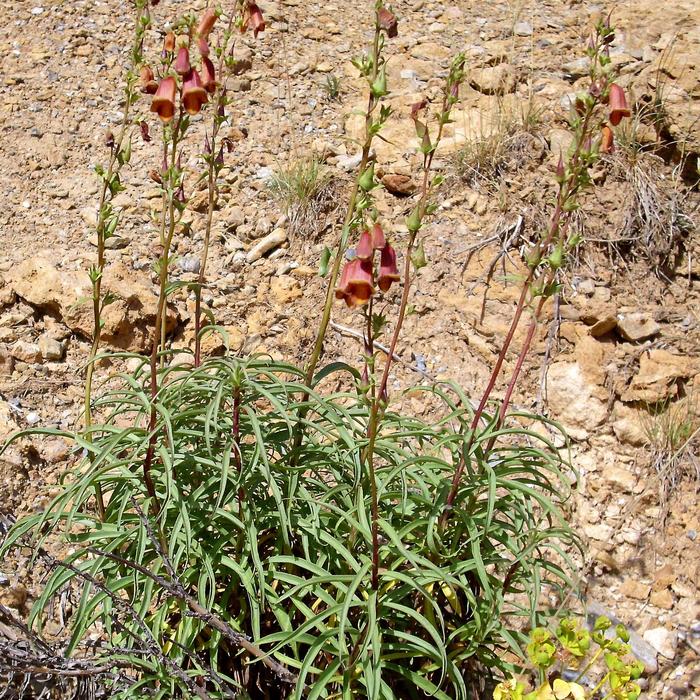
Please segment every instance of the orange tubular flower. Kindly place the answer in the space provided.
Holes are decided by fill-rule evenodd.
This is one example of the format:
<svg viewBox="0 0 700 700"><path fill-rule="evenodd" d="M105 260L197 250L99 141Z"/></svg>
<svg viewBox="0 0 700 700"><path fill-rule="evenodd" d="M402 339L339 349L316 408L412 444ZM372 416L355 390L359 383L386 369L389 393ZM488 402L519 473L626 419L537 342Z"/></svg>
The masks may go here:
<svg viewBox="0 0 700 700"><path fill-rule="evenodd" d="M181 76L185 76L189 73L191 68L189 54L187 47L181 46L178 51L176 60L173 67L176 72Z"/></svg>
<svg viewBox="0 0 700 700"><path fill-rule="evenodd" d="M174 77L165 77L159 84L151 105L150 111L157 113L161 120L165 123L169 122L173 118L175 111L176 82Z"/></svg>
<svg viewBox="0 0 700 700"><path fill-rule="evenodd" d="M379 223L375 223L373 227L372 234L372 246L374 250L382 250L387 244L386 240L385 235L381 226Z"/></svg>
<svg viewBox="0 0 700 700"><path fill-rule="evenodd" d="M215 70L213 63L207 56L202 56L202 72L201 76L203 85L207 92L214 93L216 89Z"/></svg>
<svg viewBox="0 0 700 700"><path fill-rule="evenodd" d="M360 260L367 261L371 260L374 252L374 249L372 243L372 236L368 230L364 230L361 234L356 249L356 255Z"/></svg>
<svg viewBox="0 0 700 700"><path fill-rule="evenodd" d="M378 285L382 292L387 292L390 288L393 282L400 280L397 264L396 253L391 245L386 245L382 250L381 255Z"/></svg>
<svg viewBox="0 0 700 700"><path fill-rule="evenodd" d="M201 57L208 57L210 53L209 45L207 39L203 37L199 37L197 41L198 43L198 49Z"/></svg>
<svg viewBox="0 0 700 700"><path fill-rule="evenodd" d="M191 69L189 73L186 77L183 84L182 101L183 106L188 114L194 115L199 113L203 104L208 103L208 98L207 93L203 86L199 75L196 69Z"/></svg>
<svg viewBox="0 0 700 700"><path fill-rule="evenodd" d="M341 277L340 283L335 292L336 298L345 300L346 304L351 308L367 304L374 293L373 274L372 265L370 261L364 261L357 258L355 258L346 264Z"/></svg>
<svg viewBox="0 0 700 700"><path fill-rule="evenodd" d="M256 3L249 3L248 9L249 13L250 22L255 38L257 38L258 33L264 31L266 27L265 21L262 12Z"/></svg>
<svg viewBox="0 0 700 700"><path fill-rule="evenodd" d="M216 11L212 8L208 8L202 17L197 27L197 35L205 40L207 39L212 30L217 18Z"/></svg>
<svg viewBox="0 0 700 700"><path fill-rule="evenodd" d="M142 66L140 73L140 85L141 91L147 94L155 94L158 88L158 84L155 80L153 70L148 66Z"/></svg>
<svg viewBox="0 0 700 700"><path fill-rule="evenodd" d="M612 129L608 125L604 125L602 129L601 140L599 149L601 153L605 154L609 154L614 153L614 137Z"/></svg>
<svg viewBox="0 0 700 700"><path fill-rule="evenodd" d="M610 86L609 98L610 114L610 122L613 126L617 126L624 117L630 117L631 113L626 101L624 90L618 85L614 83Z"/></svg>
<svg viewBox="0 0 700 700"><path fill-rule="evenodd" d="M173 52L175 48L176 39L175 35L172 31L167 33L164 39L163 50L165 52Z"/></svg>

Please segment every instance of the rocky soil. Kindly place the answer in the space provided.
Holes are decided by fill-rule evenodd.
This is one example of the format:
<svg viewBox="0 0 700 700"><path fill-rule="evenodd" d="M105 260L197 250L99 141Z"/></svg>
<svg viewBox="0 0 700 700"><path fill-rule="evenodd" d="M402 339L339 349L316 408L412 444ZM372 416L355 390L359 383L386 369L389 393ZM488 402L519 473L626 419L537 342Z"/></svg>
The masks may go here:
<svg viewBox="0 0 700 700"><path fill-rule="evenodd" d="M542 328L517 403L526 408L541 408L569 430L579 476L574 521L590 545L581 588L590 611L608 611L635 632L634 647L647 666L649 698L679 698L700 695L699 512L692 437L684 456L685 471L666 500L654 465L666 466L652 407L681 406L674 421L699 425L700 368L698 196L694 185L700 148L700 6L692 0L605 4L561 0L497 2L396 1L399 37L390 43L389 85L395 116L375 148L379 172L387 189L378 200L386 231L401 241L417 163L409 106L423 95L434 96L454 51L467 52L469 80L437 161L449 176L440 208L426 229L429 264L419 275L393 381L393 392L418 382L423 374L457 380L475 395L483 387L514 308L518 285L506 280L518 268L517 253L546 217L553 167L566 140L566 109L586 71L585 42L593 18L611 9L618 29L612 56L637 113L615 156L598 167L578 221L586 241L551 317L556 324ZM106 158L103 133L121 119L120 89L133 19L129 3L116 1L9 0L0 32L0 188L5 203L0 210L0 438L28 426L74 427L79 423L82 397L81 367L87 357L91 315L85 304L98 183L92 167ZM367 46L369 3L260 2L269 26L256 40L246 34L235 48L243 70L228 85L234 97L233 152L228 158L205 299L219 323L229 329L232 349L302 359L308 351L325 287L316 272L324 245L332 245L357 153L358 116L366 98L350 60ZM147 171L158 166L157 147L135 137L131 167L124 171L125 191L116 198L124 221L110 253L106 285L118 297L106 316L105 339L115 349L145 351L156 302L152 273L157 233L151 218L161 202ZM74 458L63 441L47 439L18 442L0 458L0 512L17 516L43 507ZM313 150L325 164L333 192L301 231L268 186L273 175ZM41 586L23 560L0 563L0 602L24 613ZM203 229L202 200L196 193L191 206L192 235L178 243L176 277L196 273ZM362 347L348 331L357 319L338 305L327 356L355 362ZM193 303L183 295L175 303L168 321L177 346L191 345ZM491 139L502 145L496 173L474 174L474 145ZM149 50L159 51L160 30L185 4L165 0L157 5ZM337 100L329 96L328 77L340 80ZM103 378L121 368L117 362L100 366ZM187 165L197 169L197 149L192 146ZM497 259L503 241L510 241L508 256Z"/></svg>

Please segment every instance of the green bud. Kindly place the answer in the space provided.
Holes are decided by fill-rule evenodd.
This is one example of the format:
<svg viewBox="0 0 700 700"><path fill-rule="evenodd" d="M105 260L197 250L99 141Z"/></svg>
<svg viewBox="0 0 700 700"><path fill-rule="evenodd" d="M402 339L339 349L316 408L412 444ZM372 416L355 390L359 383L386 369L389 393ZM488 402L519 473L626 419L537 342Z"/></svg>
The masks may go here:
<svg viewBox="0 0 700 700"><path fill-rule="evenodd" d="M423 241L421 240L411 253L411 261L416 271L427 265L427 259L425 253Z"/></svg>
<svg viewBox="0 0 700 700"><path fill-rule="evenodd" d="M553 250L548 259L549 266L554 270L558 269L561 267L563 260L563 248L560 242Z"/></svg>
<svg viewBox="0 0 700 700"><path fill-rule="evenodd" d="M378 99L383 97L388 94L386 77L386 70L384 65L371 86L371 93L373 97Z"/></svg>
<svg viewBox="0 0 700 700"><path fill-rule="evenodd" d="M368 192L373 189L375 185L374 174L374 163L370 163L370 165L364 170L359 179L358 183L360 187L363 191Z"/></svg>
<svg viewBox="0 0 700 700"><path fill-rule="evenodd" d="M417 233L421 227L422 223L420 214L419 207L415 207L409 216L406 221L406 225L409 232L413 233Z"/></svg>

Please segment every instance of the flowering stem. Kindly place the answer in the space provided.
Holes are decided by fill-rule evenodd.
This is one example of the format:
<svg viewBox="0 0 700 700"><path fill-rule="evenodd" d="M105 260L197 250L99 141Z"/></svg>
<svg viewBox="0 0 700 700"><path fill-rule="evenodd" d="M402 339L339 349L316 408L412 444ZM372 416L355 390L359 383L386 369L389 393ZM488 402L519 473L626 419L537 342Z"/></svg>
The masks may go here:
<svg viewBox="0 0 700 700"><path fill-rule="evenodd" d="M92 342L87 361L85 382L84 405L84 436L87 443L92 443L92 391L97 353L100 347L102 328L102 311L105 305L102 293L102 283L106 262L106 244L108 229L117 216L108 205L119 182L118 176L121 168L129 159L123 147L131 119L130 109L134 96L134 83L133 72L140 61L144 33L149 19L149 8L147 3L140 0L134 4L137 11L135 33L131 56L132 62L127 75L125 90L125 103L123 115L117 136L110 143L110 156L106 170L101 173L102 183L97 212L96 236L97 252L97 263L90 272L92 288L93 326ZM105 516L104 497L100 483L95 481L96 510L99 520L104 522Z"/></svg>
<svg viewBox="0 0 700 700"><path fill-rule="evenodd" d="M378 590L378 573L380 561L378 535L379 506L374 457L376 440L379 433L382 409L385 407L388 395L387 390L389 374L404 321L411 289L411 276L412 256L418 229L410 230L405 253L402 292L397 319L392 336L378 389L373 396L368 428L368 443L364 455L368 470L370 485L372 529L372 563L371 580L373 589ZM444 96L436 139L431 150L423 155L423 175L420 197L416 209L420 222L425 217L433 187L430 178L430 172L435 153L443 135L444 125L448 123L450 108L456 99L452 95L452 85L449 81ZM454 65L459 73L459 77L455 79L454 85L458 87L463 60L457 59ZM451 71L450 78L454 77Z"/></svg>
<svg viewBox="0 0 700 700"><path fill-rule="evenodd" d="M368 165L373 136L372 129L372 115L379 101L370 91L368 99L368 105L365 117L365 136L360 163L357 176L351 192L339 242L338 247L328 281L322 316L311 356L307 365L305 379L307 387L311 385L315 371L323 351L323 344L330 320L334 298L334 292L347 244L352 223L355 215L355 211L359 189L359 180ZM378 9L375 13L375 28L372 52L372 70L370 79L370 84L374 83L378 75L380 54L380 31Z"/></svg>
<svg viewBox="0 0 700 700"><path fill-rule="evenodd" d="M568 172L560 183L556 206L546 235L535 247L529 267L509 330L503 343L485 390L471 422L469 439L453 476L452 485L446 500L445 509L441 517L441 524L444 525L456 498L463 473L466 467L466 457L470 452L475 440L478 427L523 314L528 296L531 292L538 265L552 245L565 245L576 196L584 183L589 163L583 156L584 145L590 140L598 101L594 100L586 106L580 126L577 131L574 151L569 162ZM549 295L546 289L554 279L555 268L551 268L541 291L542 295L529 328L499 412L496 429L502 424L526 355L531 344L545 302ZM491 451L496 438L491 436L485 451Z"/></svg>
<svg viewBox="0 0 700 700"><path fill-rule="evenodd" d="M237 16L241 15L241 8L238 4L238 13L231 13L225 35L224 44L220 53L216 75L220 77L216 87L216 106L213 110L210 146L210 151L207 155L207 186L208 194L207 215L197 283L194 289L195 295L195 342L194 363L195 367L199 367L201 363L201 301L210 244L213 215L218 199L218 176L221 164L217 162L217 137L221 127L225 120L224 111L226 103L225 77L224 72L228 46L228 38L232 33L233 27Z"/></svg>

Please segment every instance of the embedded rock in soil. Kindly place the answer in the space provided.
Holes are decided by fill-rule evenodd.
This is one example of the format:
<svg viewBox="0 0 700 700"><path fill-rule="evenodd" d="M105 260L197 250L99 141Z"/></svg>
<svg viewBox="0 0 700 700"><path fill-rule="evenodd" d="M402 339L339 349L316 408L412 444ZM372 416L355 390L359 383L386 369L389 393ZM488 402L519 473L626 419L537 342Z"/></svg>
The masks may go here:
<svg viewBox="0 0 700 700"><path fill-rule="evenodd" d="M46 259L34 258L20 264L13 272L9 282L18 295L36 308L59 317L70 330L86 338L91 337L93 326L92 306L89 302L91 295L91 286L86 272L62 270ZM152 286L139 275L133 273L121 263L114 263L106 269L103 284L103 292L110 292L115 300L104 308L102 339L104 346L135 352L142 352L150 348L157 307L158 297ZM167 313L166 330L169 334L177 327L180 317L176 310L169 308Z"/></svg>
<svg viewBox="0 0 700 700"><path fill-rule="evenodd" d="M673 354L666 350L656 349L643 354L640 359L640 367L638 373L632 380L628 388L622 395L622 401L627 402L640 401L655 403L676 396L678 392L677 387L678 382L694 376L698 371L698 361L692 358Z"/></svg>
<svg viewBox="0 0 700 700"><path fill-rule="evenodd" d="M488 66L473 72L469 77L470 85L479 92L489 95L502 95L511 93L515 90L516 84L516 76L513 67L506 63L503 63L492 66Z"/></svg>
<svg viewBox="0 0 700 700"><path fill-rule="evenodd" d="M252 263L260 259L267 253L284 243L287 239L287 231L281 228L277 228L256 243L246 256L246 262Z"/></svg>
<svg viewBox="0 0 700 700"><path fill-rule="evenodd" d="M549 368L547 380L547 400L552 415L556 416L570 436L577 440L586 440L590 432L603 424L608 414L606 403L600 397L600 387L588 380L580 362L556 362Z"/></svg>
<svg viewBox="0 0 700 700"><path fill-rule="evenodd" d="M670 660L674 659L676 654L678 639L678 634L663 627L658 627L646 631L643 636L644 640L648 642L658 653Z"/></svg>
<svg viewBox="0 0 700 700"><path fill-rule="evenodd" d="M661 331L660 325L653 320L650 316L641 312L635 312L631 313L624 313L618 314L617 321L617 327L622 337L631 342L638 342L654 336Z"/></svg>

